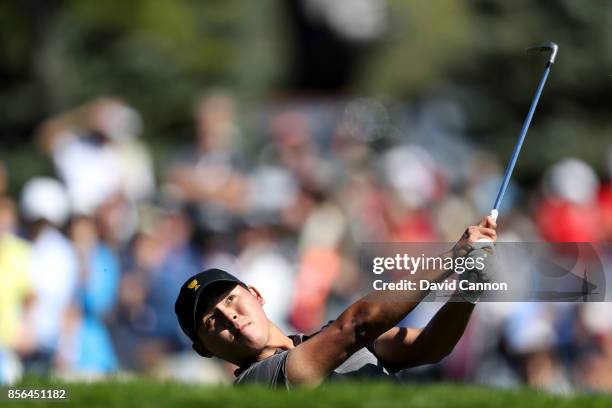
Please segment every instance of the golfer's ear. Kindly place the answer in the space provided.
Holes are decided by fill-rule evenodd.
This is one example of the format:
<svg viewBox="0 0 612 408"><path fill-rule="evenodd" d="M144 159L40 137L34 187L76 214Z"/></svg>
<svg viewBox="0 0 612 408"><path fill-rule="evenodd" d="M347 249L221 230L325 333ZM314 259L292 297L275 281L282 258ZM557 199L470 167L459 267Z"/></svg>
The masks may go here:
<svg viewBox="0 0 612 408"><path fill-rule="evenodd" d="M248 288L252 295L256 297L261 305L265 305L265 301L260 292L253 286L249 285Z"/></svg>
<svg viewBox="0 0 612 408"><path fill-rule="evenodd" d="M192 345L193 350L197 352L200 356L207 358L209 358L213 357L203 345L199 342L195 343L195 341Z"/></svg>

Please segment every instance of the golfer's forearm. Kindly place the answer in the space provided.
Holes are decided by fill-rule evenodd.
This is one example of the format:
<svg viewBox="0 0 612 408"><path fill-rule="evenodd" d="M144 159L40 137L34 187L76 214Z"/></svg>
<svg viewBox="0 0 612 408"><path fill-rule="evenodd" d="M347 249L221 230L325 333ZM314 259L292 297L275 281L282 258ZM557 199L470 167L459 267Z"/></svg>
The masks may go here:
<svg viewBox="0 0 612 408"><path fill-rule="evenodd" d="M411 346L414 352L410 354L417 355L422 360L420 364L434 363L439 361L451 353L464 332L475 305L468 302L447 302L436 314L418 336Z"/></svg>
<svg viewBox="0 0 612 408"><path fill-rule="evenodd" d="M413 310L430 291L429 289L420 289L420 285L416 285L416 290L398 291L373 291L369 294L352 305L338 318L341 324L350 326L356 332L356 340L362 345L368 344L382 334L399 323L405 316ZM409 281L426 280L432 282L440 282L452 275L453 270L438 270L424 271L418 274L401 277Z"/></svg>

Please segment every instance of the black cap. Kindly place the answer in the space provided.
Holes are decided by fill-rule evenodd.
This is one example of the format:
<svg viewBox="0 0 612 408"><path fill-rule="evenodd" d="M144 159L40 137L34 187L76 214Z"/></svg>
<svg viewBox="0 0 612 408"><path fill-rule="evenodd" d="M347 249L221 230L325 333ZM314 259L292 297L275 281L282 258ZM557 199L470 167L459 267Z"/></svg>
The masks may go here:
<svg viewBox="0 0 612 408"><path fill-rule="evenodd" d="M183 284L181 288L175 304L175 312L182 330L192 341L196 342L197 338L196 331L198 326L196 321L200 318L197 315L198 305L205 300L206 296L203 296L203 292L213 284L221 282L232 282L247 287L247 285L229 273L219 269L208 269L191 277Z"/></svg>

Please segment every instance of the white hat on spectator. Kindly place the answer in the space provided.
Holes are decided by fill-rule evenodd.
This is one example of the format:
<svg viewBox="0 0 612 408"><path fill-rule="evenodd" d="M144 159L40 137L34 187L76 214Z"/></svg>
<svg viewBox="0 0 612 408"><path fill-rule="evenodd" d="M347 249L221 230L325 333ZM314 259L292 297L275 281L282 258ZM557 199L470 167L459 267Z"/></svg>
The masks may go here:
<svg viewBox="0 0 612 408"><path fill-rule="evenodd" d="M578 204L586 204L590 203L595 199L599 185L598 177L593 168L582 160L575 158L567 158L560 161L554 165L548 170L544 180L544 191L549 195L555 195L570 202Z"/></svg>
<svg viewBox="0 0 612 408"><path fill-rule="evenodd" d="M21 209L26 220L33 221L44 219L60 227L68 218L70 214L70 208L68 196L64 187L58 180L47 177L39 177L31 180L24 186L21 196Z"/></svg>
<svg viewBox="0 0 612 408"><path fill-rule="evenodd" d="M249 191L247 199L254 212L272 212L281 211L292 205L298 193L296 183L293 177L286 169L274 166L264 165L255 169L249 176Z"/></svg>
<svg viewBox="0 0 612 408"><path fill-rule="evenodd" d="M406 145L393 148L384 154L382 158L383 173L393 189L399 194L400 199L407 205L414 208L419 208L425 205L433 199L434 199L439 189L439 183L436 177L437 165L433 157L422 147L415 145Z"/></svg>

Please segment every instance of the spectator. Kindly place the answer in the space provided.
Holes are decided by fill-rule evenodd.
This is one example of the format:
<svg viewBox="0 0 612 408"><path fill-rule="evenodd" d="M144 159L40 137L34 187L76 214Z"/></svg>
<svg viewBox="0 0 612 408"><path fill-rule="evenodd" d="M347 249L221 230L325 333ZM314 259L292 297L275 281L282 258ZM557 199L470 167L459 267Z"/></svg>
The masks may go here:
<svg viewBox="0 0 612 408"><path fill-rule="evenodd" d="M192 223L186 215L180 211L166 211L155 208L149 208L147 214L142 216L143 225L141 230L134 240L131 257L121 279L118 316L114 328L115 340L120 356L129 368L151 370L171 353L182 350L187 346L181 334L173 313L175 294L181 284L193 271L201 269L201 262L197 252L191 244Z"/></svg>
<svg viewBox="0 0 612 408"><path fill-rule="evenodd" d="M236 145L241 132L236 122L234 101L231 96L223 92L214 92L203 97L196 105L194 114L196 129L196 146L185 152L179 152L176 162L171 165L167 173L167 183L166 190L172 194L175 199L196 205L200 223L205 227L214 231L227 231L244 210L245 179L241 169Z"/></svg>
<svg viewBox="0 0 612 408"><path fill-rule="evenodd" d="M57 180L42 177L30 180L23 188L21 199L21 206L24 218L29 222L30 236L32 240L31 275L36 300L33 306L33 318L32 332L33 350L25 358L26 368L41 373L49 373L57 350L61 327L75 292L78 276L78 264L76 254L72 245L59 229L68 219L70 210L68 197L64 188Z"/></svg>
<svg viewBox="0 0 612 408"><path fill-rule="evenodd" d="M152 162L146 149L136 139L141 130L141 119L137 112L119 100L111 98L99 98L87 104L51 118L41 125L38 134L38 140L45 151L51 155L58 175L65 182L73 210L82 214L92 214L106 200L116 194L122 194L131 201L137 202L152 197L154 185Z"/></svg>
<svg viewBox="0 0 612 408"><path fill-rule="evenodd" d="M597 176L591 167L583 161L578 159L564 159L550 168L545 176L543 187L544 197L537 207L535 216L541 235L546 241L557 242L596 242L600 239L601 229L599 223L599 215L596 204L596 196L599 185Z"/></svg>
<svg viewBox="0 0 612 408"><path fill-rule="evenodd" d="M33 300L33 289L30 274L30 266L31 248L28 242L16 236L17 220L17 213L15 204L9 196L0 196L0 345L22 352L29 351L28 337L24 331L28 324L28 313Z"/></svg>
<svg viewBox="0 0 612 408"><path fill-rule="evenodd" d="M104 321L114 306L117 297L119 276L119 261L111 249L99 239L98 232L92 218L81 216L73 219L70 228L70 237L76 250L79 270L79 276L74 300L60 340L59 359L62 371L67 374L94 376L114 372L118 367L117 357Z"/></svg>

